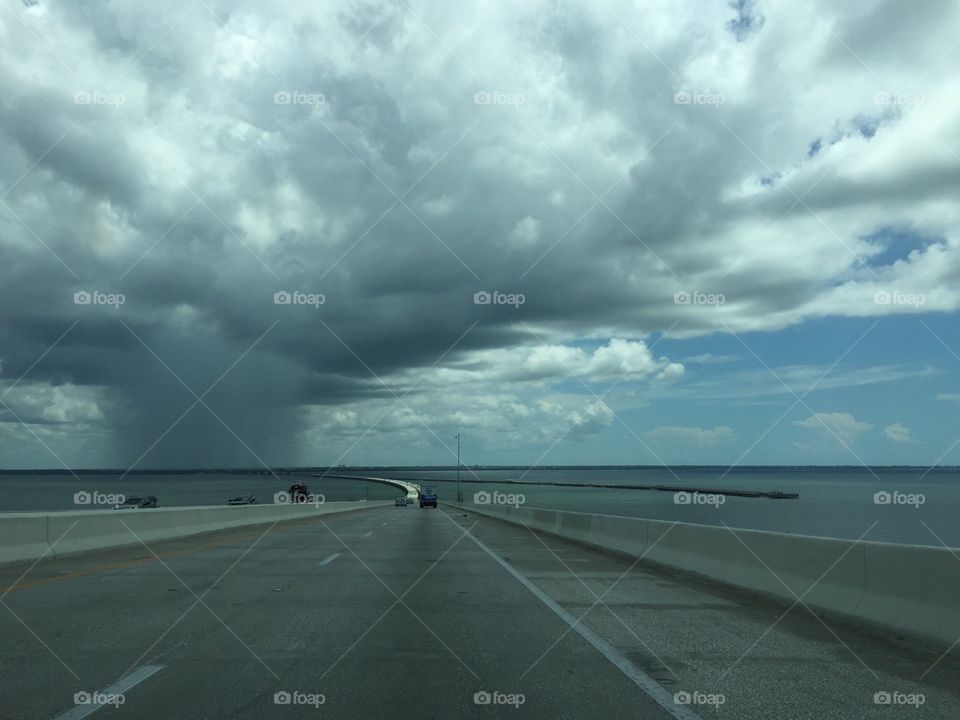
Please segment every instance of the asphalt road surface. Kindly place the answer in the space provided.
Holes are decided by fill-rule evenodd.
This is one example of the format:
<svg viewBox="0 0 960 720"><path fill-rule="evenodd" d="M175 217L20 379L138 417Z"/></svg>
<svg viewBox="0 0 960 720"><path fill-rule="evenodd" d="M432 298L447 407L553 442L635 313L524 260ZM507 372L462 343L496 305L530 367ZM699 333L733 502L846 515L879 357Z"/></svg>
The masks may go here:
<svg viewBox="0 0 960 720"><path fill-rule="evenodd" d="M0 717L37 719L72 718L443 718L615 719L706 718L960 718L960 666L956 655L889 641L797 606L791 608L679 574L615 557L505 523L456 510L386 507L83 555L0 567Z"/></svg>

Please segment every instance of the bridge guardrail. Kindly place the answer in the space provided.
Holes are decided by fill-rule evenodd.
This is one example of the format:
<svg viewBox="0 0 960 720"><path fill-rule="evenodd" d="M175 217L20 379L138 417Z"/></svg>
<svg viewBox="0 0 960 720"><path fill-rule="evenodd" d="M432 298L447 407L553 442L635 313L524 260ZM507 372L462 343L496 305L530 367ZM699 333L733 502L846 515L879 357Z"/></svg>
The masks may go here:
<svg viewBox="0 0 960 720"><path fill-rule="evenodd" d="M517 524L608 551L689 572L718 582L771 597L791 605L799 598L807 606L873 627L885 634L902 635L940 647L949 647L960 639L960 553L947 548L839 539L696 524L525 507L443 504Z"/></svg>

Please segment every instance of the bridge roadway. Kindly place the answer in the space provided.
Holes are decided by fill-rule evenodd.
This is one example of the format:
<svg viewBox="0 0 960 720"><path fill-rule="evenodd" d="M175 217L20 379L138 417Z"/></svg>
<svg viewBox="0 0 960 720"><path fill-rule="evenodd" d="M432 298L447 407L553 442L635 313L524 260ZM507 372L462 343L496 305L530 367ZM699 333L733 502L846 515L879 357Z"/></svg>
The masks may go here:
<svg viewBox="0 0 960 720"><path fill-rule="evenodd" d="M676 573L650 567L449 507L433 509L383 507L308 520L1 567L0 648L0 715L4 718L234 718L543 718L747 718L960 718L960 670L956 656L887 641L832 619L819 619L800 605L788 608ZM75 692L122 693L121 705L74 704ZM899 702L923 699L923 705L877 705L877 692L887 692Z"/></svg>

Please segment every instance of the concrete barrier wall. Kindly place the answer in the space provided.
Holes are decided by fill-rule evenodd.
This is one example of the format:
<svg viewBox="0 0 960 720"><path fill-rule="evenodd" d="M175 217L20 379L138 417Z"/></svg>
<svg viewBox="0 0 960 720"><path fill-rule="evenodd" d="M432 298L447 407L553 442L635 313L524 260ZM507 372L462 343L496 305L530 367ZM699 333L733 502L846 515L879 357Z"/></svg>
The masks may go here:
<svg viewBox="0 0 960 720"><path fill-rule="evenodd" d="M34 513L23 514L12 514L0 523L0 562L9 562L24 559L32 559L41 556L49 547L47 540L47 517Z"/></svg>
<svg viewBox="0 0 960 720"><path fill-rule="evenodd" d="M866 590L857 614L886 625L897 626L904 622L922 636L939 638L952 644L960 638L960 551L951 552L944 548L878 543L865 543L866 561Z"/></svg>
<svg viewBox="0 0 960 720"><path fill-rule="evenodd" d="M52 557L118 546L170 539L242 526L306 519L321 515L383 506L391 503L359 501L296 505L209 506L116 511L111 510L72 511L44 513L0 513L0 564L44 557Z"/></svg>
<svg viewBox="0 0 960 720"><path fill-rule="evenodd" d="M917 639L947 648L960 638L960 556L945 548L837 539L605 515L526 508L469 505L461 508L610 551L696 574L735 587L777 598L792 605L799 599L809 607L873 626L885 633Z"/></svg>

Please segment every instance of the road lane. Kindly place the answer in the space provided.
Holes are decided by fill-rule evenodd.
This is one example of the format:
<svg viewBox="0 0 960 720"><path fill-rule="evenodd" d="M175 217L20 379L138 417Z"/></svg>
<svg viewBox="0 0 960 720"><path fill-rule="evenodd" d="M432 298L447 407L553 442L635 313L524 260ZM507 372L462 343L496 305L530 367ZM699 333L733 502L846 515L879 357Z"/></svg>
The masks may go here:
<svg viewBox="0 0 960 720"><path fill-rule="evenodd" d="M81 690L74 695L75 706L58 716L55 720L82 720L101 710L117 707L124 702L126 694L135 687L163 669L161 665L147 665L139 668L108 687L91 692Z"/></svg>
<svg viewBox="0 0 960 720"><path fill-rule="evenodd" d="M702 701L723 696L723 705L690 703L703 718L721 716L760 720L771 717L848 719L902 717L943 719L960 717L960 664L954 654L942 660L923 678L942 652L906 643L897 643L832 618L818 618L799 605L784 616L787 606L672 570L641 564L624 574L633 561L590 549L572 542L499 521L480 522L472 532L541 591L632 660L671 693ZM449 512L462 527L473 524L477 517L470 512ZM891 704L875 704L876 693L893 700ZM912 698L924 702L918 706L903 702Z"/></svg>
<svg viewBox="0 0 960 720"><path fill-rule="evenodd" d="M948 657L920 683L916 680L936 657L921 649L892 645L857 630L795 612L774 627L782 608L711 583L648 567L467 512L387 507L246 531L39 563L3 601L20 619L0 607L4 693L0 717L53 718L71 708L75 691L107 688L130 671L151 664L165 669L129 690L122 707L101 709L92 717L201 718L319 717L348 718L385 717L670 718L629 676L632 666L662 688L667 698L686 692L692 701L679 709L702 717L887 718L890 707L873 705L873 692L923 692L926 702L909 717L954 718L958 715L957 663ZM10 585L26 567L0 567L0 584ZM518 707L475 704L492 696L524 703ZM585 632L571 631L571 618L581 618ZM723 706L704 704L722 694Z"/></svg>
<svg viewBox="0 0 960 720"><path fill-rule="evenodd" d="M583 717L584 708L598 707L606 717L668 717L578 636L564 641L543 665L543 674L520 683L518 676L563 629L563 624L434 509L389 508L320 519L251 539L179 554L161 562L145 563L37 586L7 597L38 637L51 638L50 648L82 677L79 683L23 628L12 649L21 667L3 665L15 678L11 717L54 717L69 707L74 691L106 687L138 662L164 665L164 671L131 691L124 704L109 714L118 717L246 718L316 716L313 706L275 706L276 692L325 697L324 712L331 717L485 717L504 710L474 703L476 693L524 694L525 702L518 712L530 718ZM5 617L4 636L16 636L16 622ZM318 562L339 551L337 561L319 567ZM30 680L37 668L48 674L45 681Z"/></svg>
<svg viewBox="0 0 960 720"><path fill-rule="evenodd" d="M225 608L253 608L253 614L269 614L269 604L253 602L252 592L272 593L281 583L270 577L270 565L280 558L315 556L314 563L338 550L340 546L327 532L307 541L303 534L315 521L216 533L205 536L75 556L41 561L3 600L8 609L0 608L0 635L4 640L0 668L4 678L4 702L0 703L0 717L53 717L71 705L74 691L104 688L169 645L199 642L212 633L225 633L247 660L255 658L216 618ZM370 511L324 516L330 528L363 529L371 520ZM28 566L0 566L0 583L8 589Z"/></svg>

